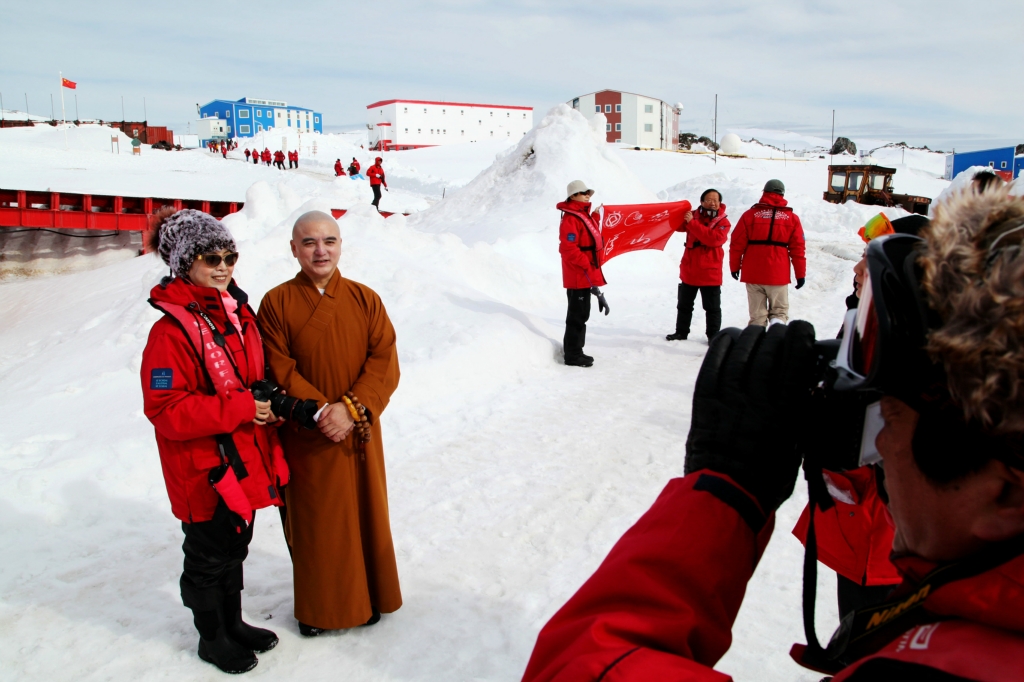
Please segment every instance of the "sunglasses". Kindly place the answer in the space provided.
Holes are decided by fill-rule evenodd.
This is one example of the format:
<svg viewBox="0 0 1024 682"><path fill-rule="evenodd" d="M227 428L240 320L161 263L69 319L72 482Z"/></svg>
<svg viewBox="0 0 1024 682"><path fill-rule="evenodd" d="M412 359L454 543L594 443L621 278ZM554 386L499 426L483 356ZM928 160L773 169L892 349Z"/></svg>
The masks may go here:
<svg viewBox="0 0 1024 682"><path fill-rule="evenodd" d="M234 266L239 256L238 252L234 252L223 256L216 254L203 254L196 256L196 260L201 261L209 267L214 268L220 265L222 261L229 267Z"/></svg>

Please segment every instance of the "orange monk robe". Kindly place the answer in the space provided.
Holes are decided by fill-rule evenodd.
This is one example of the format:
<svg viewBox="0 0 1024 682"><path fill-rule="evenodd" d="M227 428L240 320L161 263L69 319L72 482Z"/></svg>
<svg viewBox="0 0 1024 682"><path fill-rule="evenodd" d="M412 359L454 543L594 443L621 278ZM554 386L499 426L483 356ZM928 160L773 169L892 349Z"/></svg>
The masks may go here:
<svg viewBox="0 0 1024 682"><path fill-rule="evenodd" d="M264 339L269 375L292 397L315 400L321 405L338 402L350 389L366 407L372 424L372 438L362 457L355 447L355 431L341 443L334 443L317 429L307 430L289 422L279 430L292 477L285 491L286 509L285 534L292 551L296 618L307 625L328 629L350 628L365 623L372 615L371 604L384 614L397 610L402 603L389 519L380 417L398 383L399 371L395 332L379 296L369 288L335 273L322 296L309 278L303 273L269 291L261 302L257 318Z"/></svg>

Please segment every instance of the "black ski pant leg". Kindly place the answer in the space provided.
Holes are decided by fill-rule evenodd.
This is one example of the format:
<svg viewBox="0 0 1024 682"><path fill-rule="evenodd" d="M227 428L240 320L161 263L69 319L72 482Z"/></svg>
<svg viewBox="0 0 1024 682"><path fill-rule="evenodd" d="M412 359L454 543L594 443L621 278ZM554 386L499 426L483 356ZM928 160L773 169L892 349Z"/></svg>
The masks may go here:
<svg viewBox="0 0 1024 682"><path fill-rule="evenodd" d="M381 198L381 192L380 185L371 185L374 197L373 201L371 202L373 206L377 207L379 211L379 202Z"/></svg>
<svg viewBox="0 0 1024 682"><path fill-rule="evenodd" d="M182 546L184 557L183 571L180 580L181 595L184 605L196 612L208 612L219 608L227 594L232 594L243 589L243 562L246 557L253 534L254 523L238 532L238 528L232 521L234 516L221 500L211 521L182 523L185 536Z"/></svg>
<svg viewBox="0 0 1024 682"><path fill-rule="evenodd" d="M589 319L591 304L591 292L589 288L583 289L566 289L568 307L567 305L566 327L563 342L563 349L565 358L575 358L583 354L583 348L585 344L586 328L586 323Z"/></svg>
<svg viewBox="0 0 1024 682"><path fill-rule="evenodd" d="M677 315L675 331L677 334L688 335L690 330L693 310L696 297L701 288L680 282L678 286L677 301Z"/></svg>
<svg viewBox="0 0 1024 682"><path fill-rule="evenodd" d="M709 342L718 332L721 328L722 317L721 306L721 286L702 286L700 289L702 306L705 312L707 337Z"/></svg>

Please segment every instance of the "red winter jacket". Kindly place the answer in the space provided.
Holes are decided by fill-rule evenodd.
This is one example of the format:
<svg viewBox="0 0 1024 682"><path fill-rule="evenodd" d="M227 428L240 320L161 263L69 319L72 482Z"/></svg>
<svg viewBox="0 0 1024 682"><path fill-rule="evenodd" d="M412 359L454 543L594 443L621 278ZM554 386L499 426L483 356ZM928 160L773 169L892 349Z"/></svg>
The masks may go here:
<svg viewBox="0 0 1024 682"><path fill-rule="evenodd" d="M599 568L541 630L523 678L524 682L645 682L649 681L724 682L731 677L711 669L731 645L731 629L750 579L773 531L774 515L764 516L755 500L726 476L700 471L670 482L651 508L616 544ZM998 681L1024 679L1024 556L1018 555L977 575L951 582L927 592L917 622L889 633L875 649L836 674L834 682L864 682L881 679L918 680L930 668L973 680ZM897 562L908 583L896 590L906 604L923 591L917 583L936 566L913 557Z"/></svg>
<svg viewBox="0 0 1024 682"><path fill-rule="evenodd" d="M215 435L230 434L248 474L240 483L252 509L281 504L277 486L287 483L288 473L275 429L253 424L255 402L247 387L264 376L262 340L245 294L232 283L229 291L238 303L237 315L244 334L240 335L228 319L218 289L200 288L177 278L152 288L150 303L167 314L152 327L143 355L141 373L145 415L154 424L165 482L174 516L187 523L212 520L219 497L208 481L209 471L223 463ZM223 335L226 350L230 351L231 364L209 338L205 324L193 311L203 310ZM221 390L215 390L211 371L220 374ZM205 340L204 348L197 349L197 340ZM194 325L187 333L181 322Z"/></svg>
<svg viewBox="0 0 1024 682"><path fill-rule="evenodd" d="M388 187L385 178L385 174L379 161L370 167L366 174L369 180L370 185L379 185L383 184L384 187Z"/></svg>
<svg viewBox="0 0 1024 682"><path fill-rule="evenodd" d="M567 200L557 204L556 208L563 212L560 224L560 239L559 250L562 260L563 286L567 289L581 289L606 285L601 268L600 255L604 247L597 212L589 213L590 203Z"/></svg>
<svg viewBox="0 0 1024 682"><path fill-rule="evenodd" d="M765 192L760 201L743 214L732 235L730 246L730 272L740 271L742 282L763 285L785 285L790 283L790 260L798 280L806 275L805 244L801 222L781 195Z"/></svg>
<svg viewBox="0 0 1024 682"><path fill-rule="evenodd" d="M271 160L271 155L268 149L264 148L266 149L261 153L261 158L264 162L269 163Z"/></svg>
<svg viewBox="0 0 1024 682"><path fill-rule="evenodd" d="M357 160L353 159L348 169L349 175L353 176L358 174L360 170L361 166Z"/></svg>
<svg viewBox="0 0 1024 682"><path fill-rule="evenodd" d="M334 163L334 168L336 175L337 176L341 176L343 173L343 169L340 160L337 160L335 164Z"/></svg>
<svg viewBox="0 0 1024 682"><path fill-rule="evenodd" d="M722 286L722 265L724 258L724 251L722 247L727 241L731 224L726 215L726 206L722 203L716 218L711 218L703 213L699 208L693 212L693 219L676 230L687 233L685 250L680 265L680 279L683 283L693 286Z"/></svg>
<svg viewBox="0 0 1024 682"><path fill-rule="evenodd" d="M826 484L835 504L828 510L816 509L815 532L818 557L820 562L855 583L866 586L893 585L901 582L900 574L890 560L894 533L885 505L878 493L875 474L872 467L863 467L841 473L825 472ZM792 532L803 544L806 540L810 507L806 507Z"/></svg>
<svg viewBox="0 0 1024 682"><path fill-rule="evenodd" d="M281 151L279 150L274 152L274 158L275 162L283 162L285 159L285 154Z"/></svg>

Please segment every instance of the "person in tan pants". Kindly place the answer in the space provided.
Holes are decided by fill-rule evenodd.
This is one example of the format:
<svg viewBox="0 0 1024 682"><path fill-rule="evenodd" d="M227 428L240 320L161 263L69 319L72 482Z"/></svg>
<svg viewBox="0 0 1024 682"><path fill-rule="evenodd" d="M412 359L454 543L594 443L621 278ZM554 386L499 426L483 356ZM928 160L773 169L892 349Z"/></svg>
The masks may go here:
<svg viewBox="0 0 1024 682"><path fill-rule="evenodd" d="M790 263L796 275L797 290L804 285L806 272L805 245L801 222L783 197L785 189L782 181L773 179L766 183L761 200L743 214L732 234L730 245L730 272L733 278L745 282L748 296L749 325L767 326L772 321L784 322L788 322L788 286L790 282Z"/></svg>

